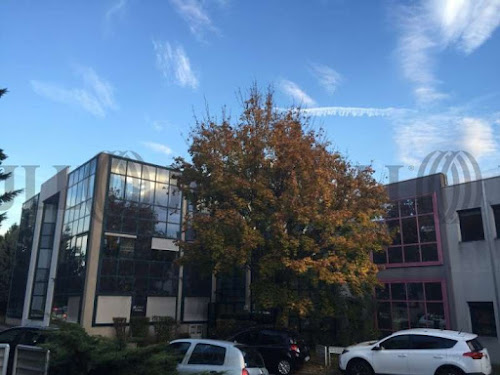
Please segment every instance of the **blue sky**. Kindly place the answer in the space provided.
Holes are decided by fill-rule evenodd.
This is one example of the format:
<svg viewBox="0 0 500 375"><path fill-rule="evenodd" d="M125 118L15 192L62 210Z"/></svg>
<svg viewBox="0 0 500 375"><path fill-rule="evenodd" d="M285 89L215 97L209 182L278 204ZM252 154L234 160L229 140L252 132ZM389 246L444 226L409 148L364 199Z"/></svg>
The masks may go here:
<svg viewBox="0 0 500 375"><path fill-rule="evenodd" d="M236 94L239 89L245 90L256 80L261 87L274 84L278 105L301 104L311 114L314 126L322 126L335 147L356 163L375 165L378 180L387 183L386 165L400 164L402 178L415 177L421 160L433 150L466 150L477 159L485 175L499 174L500 98L500 36L497 30L500 20L500 0L435 0L405 1L289 0L285 1L189 0L141 1L137 0L53 1L4 0L0 4L0 85L11 91L0 100L1 147L8 155L5 165L38 165L35 187L55 172L53 165L79 165L101 151L135 151L145 160L168 165L176 155L186 156L188 131L194 122L193 113L203 115L206 101L215 115L224 104L236 118L240 110ZM9 220L0 228L0 232L19 219L20 203L28 198L22 193L9 212ZM19 166L14 172L15 187L25 188L24 170Z"/></svg>

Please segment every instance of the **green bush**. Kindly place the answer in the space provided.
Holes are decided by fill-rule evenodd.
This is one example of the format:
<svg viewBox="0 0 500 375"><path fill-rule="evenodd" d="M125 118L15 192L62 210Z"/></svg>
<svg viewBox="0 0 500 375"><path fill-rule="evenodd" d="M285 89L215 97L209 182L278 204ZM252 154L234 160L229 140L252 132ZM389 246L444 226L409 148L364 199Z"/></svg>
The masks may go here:
<svg viewBox="0 0 500 375"><path fill-rule="evenodd" d="M147 337L149 333L149 327L150 321L149 317L131 317L130 320L130 336L134 338L138 338L142 339L147 338Z"/></svg>
<svg viewBox="0 0 500 375"><path fill-rule="evenodd" d="M176 321L174 318L167 316L153 316L153 323L155 335L157 342L161 343L165 343L171 341L175 336L176 331L178 326Z"/></svg>
<svg viewBox="0 0 500 375"><path fill-rule="evenodd" d="M51 351L49 370L50 375L159 375L176 375L176 359L167 353L166 345L153 345L141 348L125 348L118 340L91 336L86 333L79 325L70 323L59 323L59 329L49 332L47 342L43 346Z"/></svg>

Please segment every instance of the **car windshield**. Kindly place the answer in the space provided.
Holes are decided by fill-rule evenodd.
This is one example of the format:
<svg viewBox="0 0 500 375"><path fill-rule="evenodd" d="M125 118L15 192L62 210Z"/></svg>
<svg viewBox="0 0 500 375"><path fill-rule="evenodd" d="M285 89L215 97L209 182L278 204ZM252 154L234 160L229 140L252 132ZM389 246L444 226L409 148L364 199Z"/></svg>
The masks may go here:
<svg viewBox="0 0 500 375"><path fill-rule="evenodd" d="M263 360L260 354L255 350L248 347L242 346L237 346L238 349L242 352L244 359L245 363L245 367L250 368L254 368L256 367L261 368L265 367Z"/></svg>

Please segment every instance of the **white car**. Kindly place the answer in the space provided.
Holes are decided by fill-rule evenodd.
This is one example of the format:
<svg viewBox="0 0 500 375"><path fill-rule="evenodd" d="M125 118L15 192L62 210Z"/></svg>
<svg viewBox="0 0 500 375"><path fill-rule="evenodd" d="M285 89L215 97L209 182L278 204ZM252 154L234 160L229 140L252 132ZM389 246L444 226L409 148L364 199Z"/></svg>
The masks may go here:
<svg viewBox="0 0 500 375"><path fill-rule="evenodd" d="M481 374L488 375L492 373L491 363L487 349L483 348L477 339L477 335L469 333L434 329L411 329L397 332L379 341L367 342L347 347L339 357L339 366L341 371L350 375L396 374L401 375L448 375Z"/></svg>
<svg viewBox="0 0 500 375"><path fill-rule="evenodd" d="M181 339L170 342L169 349L178 356L177 372L181 375L207 373L222 373L225 375L269 375L268 371L265 367L262 357L258 352L251 348L232 342L204 339Z"/></svg>

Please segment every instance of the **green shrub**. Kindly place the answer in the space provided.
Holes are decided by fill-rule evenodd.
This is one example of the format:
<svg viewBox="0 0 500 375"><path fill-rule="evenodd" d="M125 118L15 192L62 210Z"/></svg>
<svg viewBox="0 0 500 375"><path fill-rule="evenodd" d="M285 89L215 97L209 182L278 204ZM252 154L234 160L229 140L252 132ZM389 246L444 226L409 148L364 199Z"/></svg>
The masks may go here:
<svg viewBox="0 0 500 375"><path fill-rule="evenodd" d="M122 346L119 340L100 337L93 337L87 334L79 325L70 323L59 323L59 329L48 333L47 342L43 346L51 351L49 370L49 375L147 375L175 375L177 362L173 356L167 352L166 345L153 345L141 348L129 348Z"/></svg>
<svg viewBox="0 0 500 375"><path fill-rule="evenodd" d="M160 343L165 343L171 341L175 336L176 330L178 325L175 319L171 317L167 316L153 316L153 323L156 341Z"/></svg>
<svg viewBox="0 0 500 375"><path fill-rule="evenodd" d="M131 317L130 320L130 336L134 338L140 338L142 339L147 337L149 333L149 329L150 319L149 317Z"/></svg>

